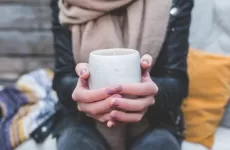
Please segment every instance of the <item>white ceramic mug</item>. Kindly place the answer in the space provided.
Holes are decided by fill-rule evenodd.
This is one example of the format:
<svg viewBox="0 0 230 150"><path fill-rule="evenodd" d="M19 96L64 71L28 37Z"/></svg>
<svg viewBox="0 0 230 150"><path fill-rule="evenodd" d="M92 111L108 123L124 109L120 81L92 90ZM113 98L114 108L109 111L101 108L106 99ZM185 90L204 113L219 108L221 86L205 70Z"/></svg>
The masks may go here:
<svg viewBox="0 0 230 150"><path fill-rule="evenodd" d="M141 79L141 78L140 56L138 51L131 49L115 48L117 49L105 49L93 51L90 55L89 62L90 75L89 82L89 88L91 89L95 89L102 88L115 85L127 83L139 83Z"/></svg>
<svg viewBox="0 0 230 150"><path fill-rule="evenodd" d="M90 77L89 80L89 89L95 89L113 86L115 85L131 83L138 83L141 81L141 77L140 56L137 50L121 48L115 48L113 49L105 49L93 51L90 55L89 60ZM126 139L125 139L127 134L126 125L120 125L115 127L109 128L105 125L97 121L97 128L101 134L105 137L112 150L125 150L126 144L125 146Z"/></svg>

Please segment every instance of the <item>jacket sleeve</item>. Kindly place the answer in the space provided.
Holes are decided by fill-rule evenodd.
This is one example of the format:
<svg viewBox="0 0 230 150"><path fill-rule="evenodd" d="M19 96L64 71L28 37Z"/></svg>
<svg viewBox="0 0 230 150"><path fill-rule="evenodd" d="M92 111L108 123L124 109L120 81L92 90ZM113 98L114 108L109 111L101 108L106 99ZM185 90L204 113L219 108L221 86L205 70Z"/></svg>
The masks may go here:
<svg viewBox="0 0 230 150"><path fill-rule="evenodd" d="M162 50L157 61L152 70L150 74L151 74L152 80L159 86L159 91L155 98L155 105L153 106L165 112L172 111L176 111L181 105L183 99L187 96L188 92L188 86L187 63L187 56L189 44L188 43L189 30L191 18L191 12L193 5L193 0L174 0L173 6L172 6L168 29L165 41L163 45Z"/></svg>
<svg viewBox="0 0 230 150"><path fill-rule="evenodd" d="M76 106L76 104L72 99L72 93L77 83L78 77L75 72L75 62L73 58L72 49L71 37L71 33L68 29L64 27L59 24L58 15L59 11L57 5L57 0L53 0L51 4L52 12L52 19L53 17L52 24L52 29L55 54L55 66L54 71L55 75L53 81L53 88L57 93L58 97L61 102L61 103L70 105L72 102L72 106Z"/></svg>

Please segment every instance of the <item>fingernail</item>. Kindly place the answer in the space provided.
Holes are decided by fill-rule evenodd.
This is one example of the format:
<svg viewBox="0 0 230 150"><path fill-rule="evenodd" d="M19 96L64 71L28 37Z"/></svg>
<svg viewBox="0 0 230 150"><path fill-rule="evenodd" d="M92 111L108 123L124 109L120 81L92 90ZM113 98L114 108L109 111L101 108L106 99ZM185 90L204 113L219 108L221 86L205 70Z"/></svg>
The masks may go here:
<svg viewBox="0 0 230 150"><path fill-rule="evenodd" d="M114 123L112 121L108 121L107 126L110 128L114 126Z"/></svg>
<svg viewBox="0 0 230 150"><path fill-rule="evenodd" d="M110 89L106 89L106 93L111 96L115 94L115 92L114 91Z"/></svg>
<svg viewBox="0 0 230 150"><path fill-rule="evenodd" d="M113 120L117 120L117 117L115 111L112 111L111 113L111 117Z"/></svg>
<svg viewBox="0 0 230 150"><path fill-rule="evenodd" d="M108 122L107 125L107 127L111 128L112 127L112 123L110 122Z"/></svg>
<svg viewBox="0 0 230 150"><path fill-rule="evenodd" d="M149 65L149 62L147 60L143 60L142 62L148 65Z"/></svg>
<svg viewBox="0 0 230 150"><path fill-rule="evenodd" d="M116 93L119 93L123 91L123 89L121 85L119 85L116 89Z"/></svg>
<svg viewBox="0 0 230 150"><path fill-rule="evenodd" d="M112 102L113 109L114 108L118 108L119 107L118 102L118 100L117 99L113 99Z"/></svg>
<svg viewBox="0 0 230 150"><path fill-rule="evenodd" d="M81 70L80 71L80 76L84 75L87 71L87 69L85 68Z"/></svg>

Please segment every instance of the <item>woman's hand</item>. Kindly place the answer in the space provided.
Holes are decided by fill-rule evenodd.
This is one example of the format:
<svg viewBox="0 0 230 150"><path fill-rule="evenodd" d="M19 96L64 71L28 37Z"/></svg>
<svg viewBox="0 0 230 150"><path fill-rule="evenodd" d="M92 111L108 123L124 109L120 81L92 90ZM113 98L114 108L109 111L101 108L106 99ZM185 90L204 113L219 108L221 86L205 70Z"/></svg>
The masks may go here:
<svg viewBox="0 0 230 150"><path fill-rule="evenodd" d="M116 94L119 89L119 87L108 88L104 88L93 90L89 90L88 87L88 78L90 74L89 72L88 65L85 63L81 63L76 66L76 71L79 77L79 79L76 87L72 95L73 100L75 100L78 104L78 110L84 112L89 116L101 122L108 122L110 119L110 115L112 104L112 99L117 98L121 98L121 95L117 94Z"/></svg>
<svg viewBox="0 0 230 150"><path fill-rule="evenodd" d="M113 98L112 101L112 105L116 110L111 111L110 115L111 115L112 120L121 122L132 123L139 122L143 117L149 106L153 105L155 102L154 96L156 95L158 91L158 87L157 86L152 80L149 74L148 69L151 67L152 63L152 57L149 55L144 55L141 59L142 74L142 78L141 83L135 84L128 84L120 85L119 92L120 90L119 94L126 95L132 95L137 97L139 97L135 99L121 98ZM109 121L108 126L114 126L115 124Z"/></svg>
<svg viewBox="0 0 230 150"><path fill-rule="evenodd" d="M121 122L125 122L130 123L139 122L143 117L149 106L153 105L155 101L154 96L158 92L158 88L149 75L148 70L152 64L152 57L149 55L144 55L141 59L142 74L142 78L141 83L135 84L126 84L113 87L109 88L105 88L93 90L88 90L88 83L89 71L87 63L81 63L77 65L76 70L79 77L78 83L72 95L73 99L78 103L78 110L84 112L89 116L101 122L106 123L108 127L114 126L116 121ZM122 98L121 95L132 95L140 98L134 99Z"/></svg>

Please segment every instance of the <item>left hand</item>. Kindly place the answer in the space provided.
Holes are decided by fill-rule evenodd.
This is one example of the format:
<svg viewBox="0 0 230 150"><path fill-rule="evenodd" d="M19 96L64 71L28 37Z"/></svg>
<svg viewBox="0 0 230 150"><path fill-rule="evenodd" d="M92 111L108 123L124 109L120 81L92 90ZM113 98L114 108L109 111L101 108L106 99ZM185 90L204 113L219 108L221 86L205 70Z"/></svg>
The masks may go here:
<svg viewBox="0 0 230 150"><path fill-rule="evenodd" d="M120 85L120 87L119 94L130 95L136 96L137 98L136 99L120 98L116 98L112 99L112 104L113 106L116 110L111 111L110 116L113 120L114 121L109 121L107 125L110 127L115 126L115 122L133 123L141 121L143 117L149 106L153 105L155 102L154 96L156 95L158 91L158 87L157 86L152 80L148 71L148 70L152 65L152 57L149 55L144 55L141 59L142 75L141 83L133 84L128 84Z"/></svg>

